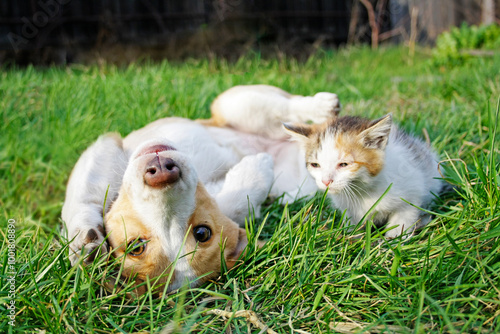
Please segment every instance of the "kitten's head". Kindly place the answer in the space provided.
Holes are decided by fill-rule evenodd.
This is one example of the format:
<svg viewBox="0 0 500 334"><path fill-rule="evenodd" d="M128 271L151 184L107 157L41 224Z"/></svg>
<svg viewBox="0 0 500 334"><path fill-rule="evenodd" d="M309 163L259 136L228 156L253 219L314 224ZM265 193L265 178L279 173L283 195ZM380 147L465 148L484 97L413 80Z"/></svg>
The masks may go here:
<svg viewBox="0 0 500 334"><path fill-rule="evenodd" d="M373 121L351 116L345 116L319 125L295 124L284 124L285 130L296 140L301 144L305 152L307 168L316 181L320 189L328 189L332 193L339 193L349 187L363 186L367 183L382 170L384 165L385 151L392 124L392 118L389 114L383 118Z"/></svg>

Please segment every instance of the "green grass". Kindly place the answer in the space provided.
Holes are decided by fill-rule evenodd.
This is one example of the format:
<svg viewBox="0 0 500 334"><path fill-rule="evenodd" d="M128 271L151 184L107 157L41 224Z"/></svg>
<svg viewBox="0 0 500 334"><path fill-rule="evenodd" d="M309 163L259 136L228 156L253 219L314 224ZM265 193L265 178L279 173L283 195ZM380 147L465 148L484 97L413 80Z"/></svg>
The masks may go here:
<svg viewBox="0 0 500 334"><path fill-rule="evenodd" d="M1 255L0 332L95 333L173 332L228 333L262 332L238 312L228 319L213 315L211 308L231 312L253 310L262 323L278 333L390 332L403 333L500 333L500 168L497 100L500 96L500 58L476 59L456 68L435 68L424 52L411 59L405 47L378 50L358 49L321 52L302 63L289 59L266 60L253 53L234 63L217 60L194 60L183 63L135 64L123 69L108 65L90 67L2 69L0 75L0 211ZM432 209L437 216L421 233L403 244L398 240L387 241L375 230L356 238L337 224L341 214L324 206L322 195L285 207L270 202L264 212L267 218L250 224L249 233L269 241L260 251L251 246L240 266L198 289L184 289L157 300L148 295L130 300L126 295L127 289L110 293L103 288L104 281L115 273L101 263L86 268L69 266L65 243L60 237L60 215L67 178L81 152L103 132L115 131L124 135L158 118L175 115L193 118L209 116L209 104L217 94L235 84L270 83L298 94L312 94L319 91L337 92L344 106L343 113L375 117L391 112L404 129L420 136L427 132L434 148L443 156L443 166L457 191L440 200ZM7 230L8 219L16 219L16 326L9 327L6 306L9 301Z"/></svg>

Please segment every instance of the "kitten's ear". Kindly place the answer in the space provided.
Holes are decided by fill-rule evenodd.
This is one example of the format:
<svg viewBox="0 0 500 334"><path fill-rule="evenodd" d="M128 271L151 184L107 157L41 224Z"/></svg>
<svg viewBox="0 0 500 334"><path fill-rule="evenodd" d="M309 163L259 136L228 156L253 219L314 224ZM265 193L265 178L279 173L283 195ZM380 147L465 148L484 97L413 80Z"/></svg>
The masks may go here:
<svg viewBox="0 0 500 334"><path fill-rule="evenodd" d="M303 141L307 139L312 134L313 130L312 126L307 124L298 124L286 123L282 123L284 129L288 134L292 136L292 139L300 141Z"/></svg>
<svg viewBox="0 0 500 334"><path fill-rule="evenodd" d="M388 114L380 119L376 120L371 123L370 127L359 134L360 139L365 147L371 149L383 149L386 147L389 137L390 132L392 125L392 114Z"/></svg>

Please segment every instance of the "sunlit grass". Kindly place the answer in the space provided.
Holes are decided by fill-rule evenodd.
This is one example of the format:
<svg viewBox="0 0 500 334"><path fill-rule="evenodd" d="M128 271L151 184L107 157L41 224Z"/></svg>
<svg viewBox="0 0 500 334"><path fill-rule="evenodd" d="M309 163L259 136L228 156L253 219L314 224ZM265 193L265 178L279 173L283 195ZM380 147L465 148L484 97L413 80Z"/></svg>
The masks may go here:
<svg viewBox="0 0 500 334"><path fill-rule="evenodd" d="M278 333L379 332L405 333L452 332L500 333L500 168L497 100L500 96L500 58L479 59L461 67L441 69L432 66L424 54L410 59L405 48L393 48L376 52L366 49L355 49L321 52L302 64L292 59L266 60L253 53L234 63L218 60L194 60L183 63L135 64L125 68L102 66L35 69L3 69L0 73L0 193L1 233L5 235L8 218L17 221L16 236L16 327L10 327L6 316L0 319L0 332L92 333L117 332L159 332L244 333L261 331L249 319L234 313L232 318L223 318L211 313L212 309L233 312L244 310L254 311L260 322ZM208 117L210 103L217 94L235 84L270 83L297 94L313 94L321 90L338 93L344 107L343 113L375 117L391 112L403 128L419 136L426 136L443 159L442 167L454 189L431 208L436 218L410 241L387 240L375 230L365 233L347 230L339 224L342 213L331 210L321 195L284 207L275 202L268 203L258 221L249 220L249 234L268 241L261 250L251 245L241 264L218 279L196 289L186 289L158 298L151 295L129 298L132 288L123 282L120 290L110 291L105 286L119 271L119 265L104 265L104 259L90 267L70 266L64 241L60 236L60 215L67 178L81 152L102 133L116 131L124 135L158 118L173 115L192 118ZM0 311L7 315L7 241L4 237L2 244Z"/></svg>

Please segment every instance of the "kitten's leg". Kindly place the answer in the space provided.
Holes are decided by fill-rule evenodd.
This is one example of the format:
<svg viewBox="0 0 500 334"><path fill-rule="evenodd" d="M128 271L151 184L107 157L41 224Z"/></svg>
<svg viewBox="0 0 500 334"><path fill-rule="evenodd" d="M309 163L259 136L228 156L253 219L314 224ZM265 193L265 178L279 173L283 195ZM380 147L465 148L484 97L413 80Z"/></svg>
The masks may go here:
<svg viewBox="0 0 500 334"><path fill-rule="evenodd" d="M69 258L73 266L77 263L83 248L83 255L86 256L85 263L93 261L98 251L103 252L107 251L104 241L103 214L103 209L106 192L109 187L105 210L107 211L111 203L117 196L127 161L126 156L122 148L122 142L120 136L115 134L108 134L101 137L81 155L71 174L67 187L65 200L62 210L62 217L65 227L63 234L67 233L67 237L70 242L69 247Z"/></svg>
<svg viewBox="0 0 500 334"><path fill-rule="evenodd" d="M409 207L402 210L398 211L392 214L385 228L394 228L386 232L385 236L390 239L398 237L406 231L409 234L413 233L416 227L421 225L419 220L426 217L421 217L421 211L416 208L407 206ZM427 217L427 224L429 220Z"/></svg>
<svg viewBox="0 0 500 334"><path fill-rule="evenodd" d="M217 204L223 213L241 226L243 226L248 213L249 205L254 208L257 216L259 215L261 205L265 200L274 181L273 160L269 154L265 153L258 154L245 157L227 173L224 184L221 190L215 197Z"/></svg>
<svg viewBox="0 0 500 334"><path fill-rule="evenodd" d="M415 226L416 231L417 230L420 229L424 227L432 220L432 216L429 214L423 214L422 216L421 214Z"/></svg>

